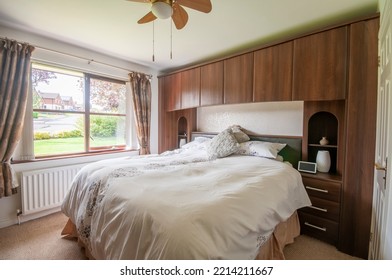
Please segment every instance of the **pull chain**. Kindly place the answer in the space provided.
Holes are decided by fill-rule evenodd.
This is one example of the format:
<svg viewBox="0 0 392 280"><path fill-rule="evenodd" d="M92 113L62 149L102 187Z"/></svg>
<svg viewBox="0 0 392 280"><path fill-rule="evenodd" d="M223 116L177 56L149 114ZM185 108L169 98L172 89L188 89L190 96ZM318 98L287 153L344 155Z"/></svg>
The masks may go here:
<svg viewBox="0 0 392 280"><path fill-rule="evenodd" d="M152 45L153 50L152 59L153 63L155 60L155 25L153 20L153 39L152 43L153 47Z"/></svg>
<svg viewBox="0 0 392 280"><path fill-rule="evenodd" d="M173 40L172 33L173 27L172 29L173 23L172 19L171 21L171 33L170 37L171 35L170 48L170 59L172 59L172 44Z"/></svg>

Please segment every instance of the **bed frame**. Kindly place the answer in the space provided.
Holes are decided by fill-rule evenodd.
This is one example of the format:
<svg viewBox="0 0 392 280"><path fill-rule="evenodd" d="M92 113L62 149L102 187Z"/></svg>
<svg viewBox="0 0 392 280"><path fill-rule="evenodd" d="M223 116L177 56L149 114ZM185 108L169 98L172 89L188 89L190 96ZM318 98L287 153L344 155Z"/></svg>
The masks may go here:
<svg viewBox="0 0 392 280"><path fill-rule="evenodd" d="M252 141L262 141L278 143L283 143L287 144L285 148L282 149L279 153L284 159L292 164L294 168L298 168L298 161L300 161L302 156L302 137L290 136L263 135L252 135L248 134L248 135ZM191 139L193 140L197 137L207 137L212 138L219 133L201 132L192 132Z"/></svg>

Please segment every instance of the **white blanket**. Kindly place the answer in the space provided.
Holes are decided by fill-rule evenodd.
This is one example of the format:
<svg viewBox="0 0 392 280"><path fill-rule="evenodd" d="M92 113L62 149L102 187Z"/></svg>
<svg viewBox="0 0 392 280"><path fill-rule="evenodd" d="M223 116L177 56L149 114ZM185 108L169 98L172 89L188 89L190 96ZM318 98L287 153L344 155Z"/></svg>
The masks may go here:
<svg viewBox="0 0 392 280"><path fill-rule="evenodd" d="M267 240L277 224L287 219L299 208L310 205L310 201L303 186L300 174L289 165L278 161L259 157L235 155L215 160L209 160L205 151L176 150L165 154L106 160L97 162L84 167L75 178L73 185L62 206L62 210L76 225L80 236L95 258L100 259L255 259L260 246Z"/></svg>

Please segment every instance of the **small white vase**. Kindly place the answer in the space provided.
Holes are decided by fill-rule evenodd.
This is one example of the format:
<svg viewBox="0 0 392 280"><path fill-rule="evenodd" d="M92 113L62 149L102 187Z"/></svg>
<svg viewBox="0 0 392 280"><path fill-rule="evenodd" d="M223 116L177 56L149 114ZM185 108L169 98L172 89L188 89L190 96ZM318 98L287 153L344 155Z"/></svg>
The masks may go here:
<svg viewBox="0 0 392 280"><path fill-rule="evenodd" d="M324 172L325 173L329 172L329 171L331 164L331 160L330 156L329 151L323 150L319 150L321 151L318 151L316 159L317 166L317 170L320 172Z"/></svg>

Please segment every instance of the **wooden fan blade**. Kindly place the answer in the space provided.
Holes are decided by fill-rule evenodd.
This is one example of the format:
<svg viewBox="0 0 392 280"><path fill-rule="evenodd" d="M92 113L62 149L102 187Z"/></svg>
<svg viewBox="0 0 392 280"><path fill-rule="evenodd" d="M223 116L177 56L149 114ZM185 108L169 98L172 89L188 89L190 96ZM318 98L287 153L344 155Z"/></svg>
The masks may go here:
<svg viewBox="0 0 392 280"><path fill-rule="evenodd" d="M125 0L128 1L132 2L145 3L149 3L152 1L148 0Z"/></svg>
<svg viewBox="0 0 392 280"><path fill-rule="evenodd" d="M179 4L175 3L173 5L173 11L172 18L175 25L177 29L182 29L186 24L188 20L188 15L184 8L182 8Z"/></svg>
<svg viewBox="0 0 392 280"><path fill-rule="evenodd" d="M193 9L201 12L208 13L212 10L212 5L210 0L177 0L176 3L178 3L180 5Z"/></svg>
<svg viewBox="0 0 392 280"><path fill-rule="evenodd" d="M148 13L137 22L140 24L142 24L150 22L156 20L154 19L158 19L157 18L151 11Z"/></svg>

